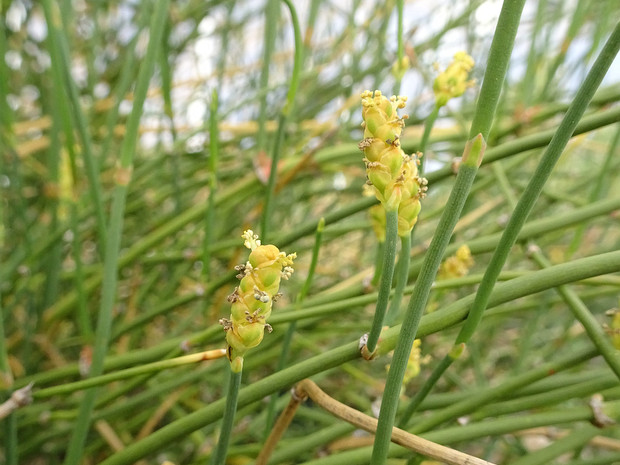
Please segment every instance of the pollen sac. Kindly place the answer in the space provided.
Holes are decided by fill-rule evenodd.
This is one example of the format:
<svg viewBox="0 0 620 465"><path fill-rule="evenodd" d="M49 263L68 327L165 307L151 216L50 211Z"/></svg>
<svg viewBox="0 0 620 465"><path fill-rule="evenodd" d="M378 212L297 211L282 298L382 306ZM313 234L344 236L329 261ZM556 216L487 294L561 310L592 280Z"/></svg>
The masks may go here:
<svg viewBox="0 0 620 465"><path fill-rule="evenodd" d="M236 372L241 371L243 364L243 359L247 351L259 345L264 336L265 329L272 329L266 322L271 314L273 301L277 299L280 282L284 276L287 280L293 272L292 264L297 255L293 254L288 255L280 251L275 245L261 245L257 235L248 229L243 235L246 245L251 251L247 264L235 267L240 272L238 276L241 280L239 285L228 299L231 304L231 312L230 319L221 319L226 335L226 340L228 344L228 356L231 363L231 369Z"/></svg>

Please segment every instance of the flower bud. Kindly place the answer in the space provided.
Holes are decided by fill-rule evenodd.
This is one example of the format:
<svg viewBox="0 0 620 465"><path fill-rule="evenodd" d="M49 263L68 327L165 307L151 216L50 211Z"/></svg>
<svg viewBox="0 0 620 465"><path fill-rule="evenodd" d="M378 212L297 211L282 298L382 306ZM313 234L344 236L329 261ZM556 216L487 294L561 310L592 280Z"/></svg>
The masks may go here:
<svg viewBox="0 0 620 465"><path fill-rule="evenodd" d="M473 59L465 52L456 52L453 62L434 80L433 88L436 98L436 107L445 106L450 99L461 96L467 88L473 86L474 80L468 80L469 72L473 69L474 63Z"/></svg>
<svg viewBox="0 0 620 465"><path fill-rule="evenodd" d="M271 314L274 297L278 295L279 285L282 277L288 278L292 272L291 266L296 254L287 255L272 245L261 245L257 235L248 229L243 235L245 245L252 250L246 265L240 265L235 268L241 272L238 276L241 280L239 287L228 297L231 304L231 311L230 320L224 318L220 321L226 332L226 340L229 346L228 353L232 371L241 371L243 364L243 358L248 350L259 345L263 338L265 327L271 328L265 323Z"/></svg>

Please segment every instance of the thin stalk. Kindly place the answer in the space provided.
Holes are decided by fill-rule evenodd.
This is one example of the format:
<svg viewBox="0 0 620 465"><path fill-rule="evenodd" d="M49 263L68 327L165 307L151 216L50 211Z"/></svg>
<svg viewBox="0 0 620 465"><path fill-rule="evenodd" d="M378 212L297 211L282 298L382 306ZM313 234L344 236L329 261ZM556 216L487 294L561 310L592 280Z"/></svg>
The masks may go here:
<svg viewBox="0 0 620 465"><path fill-rule="evenodd" d="M372 462L378 465L384 464L393 426L403 378L413 342L415 340L419 324L434 280L442 258L463 207L477 171L477 167L463 164L460 168L456 181L445 209L424 259L420 273L414 289L415 298L411 297L405 316L388 375L379 417L379 424L375 438Z"/></svg>
<svg viewBox="0 0 620 465"><path fill-rule="evenodd" d="M261 73L259 85L261 90L261 97L259 107L257 141L257 151L262 152L266 151L266 139L267 101L267 89L269 82L269 69L274 48L277 30L277 25L279 17L279 0L268 0L265 13L264 46L263 52Z"/></svg>
<svg viewBox="0 0 620 465"><path fill-rule="evenodd" d="M420 152L424 153L434 125L438 116L439 111L441 107L437 105L435 105L432 112L430 114L426 119L425 122L423 135L418 149ZM422 157L420 160L420 164L418 168L420 176L423 176L424 172L425 161L426 157Z"/></svg>
<svg viewBox="0 0 620 465"><path fill-rule="evenodd" d="M150 39L145 57L140 67L135 91L133 108L127 124L127 131L121 148L119 164L116 176L116 184L113 195L104 264L104 274L100 307L96 329L96 336L92 363L90 369L90 376L98 376L103 372L105 357L107 353L113 316L113 310L116 299L119 254L123 224L123 219L127 192L133 166L133 161L137 143L139 125L148 88L161 42L168 14L169 0L164 0L156 4L150 27ZM97 392L94 388L86 392L80 405L79 412L69 443L68 450L64 461L65 465L76 465L81 462Z"/></svg>
<svg viewBox="0 0 620 465"><path fill-rule="evenodd" d="M375 259L374 274L370 283L372 287L376 286L379 282L383 269L383 260L385 245L385 241L381 242L377 242L376 246L375 255Z"/></svg>
<svg viewBox="0 0 620 465"><path fill-rule="evenodd" d="M223 465L225 464L234 418L237 408L239 391L242 375L242 371L234 372L229 368L229 373L228 390L226 398L226 405L224 411L220 435L217 446L211 458L210 465Z"/></svg>
<svg viewBox="0 0 620 465"><path fill-rule="evenodd" d="M534 93L531 88L538 63L539 57L536 48L538 38L545 23L545 19L548 18L546 10L547 4L547 0L539 0L538 3L531 35L529 51L527 57L527 64L525 72L521 82L519 91L520 99L524 103L526 107L530 106L534 97Z"/></svg>
<svg viewBox="0 0 620 465"><path fill-rule="evenodd" d="M616 376L620 379L620 352L613 345L609 337L605 332L599 322L589 310L574 290L567 286L558 286L557 291L566 303L575 317L584 327L588 336ZM542 268L546 268L552 265L548 260L536 246L530 247L530 254L534 261Z"/></svg>
<svg viewBox="0 0 620 465"><path fill-rule="evenodd" d="M561 455L571 451L575 451L584 446L592 439L600 433L601 429L591 424L587 424L576 429L570 434L563 438L556 441L548 446L530 453L520 459L512 461L510 465L543 465L551 463Z"/></svg>
<svg viewBox="0 0 620 465"><path fill-rule="evenodd" d="M299 85L299 81L303 58L302 56L303 48L301 36L301 31L296 10L291 0L282 0L287 6L290 12L294 33L294 42L295 50L293 68L288 91L286 102L280 113L278 121L278 129L271 159L268 183L266 188L264 206L261 222L261 236L266 243L269 229L273 198L275 194L276 180L281 149L284 136L285 127L290 113L293 107L295 98Z"/></svg>
<svg viewBox="0 0 620 465"><path fill-rule="evenodd" d="M394 293L386 317L385 324L391 326L397 321L400 313L400 308L406 285L409 272L411 241L411 233L409 233L401 237L401 247L400 254L396 269L396 284Z"/></svg>
<svg viewBox="0 0 620 465"><path fill-rule="evenodd" d="M564 465L614 465L620 462L620 452L610 452L610 453L596 457L590 457L583 459L573 460L569 462L564 462Z"/></svg>
<svg viewBox="0 0 620 465"><path fill-rule="evenodd" d="M412 426L410 431L416 434L430 431L445 422L474 411L480 407L511 393L528 386L535 382L546 378L552 374L576 366L597 356L598 352L593 348L587 350L569 354L555 361L546 363L511 378L496 386L490 387L473 394L464 399L436 412Z"/></svg>
<svg viewBox="0 0 620 465"><path fill-rule="evenodd" d="M564 61L568 50L571 44L577 35L587 16L586 11L593 6L587 1L577 1L576 11L571 15L572 19L560 48L560 51L553 61L548 71L544 87L540 93L539 99L543 101L548 98L550 88L558 74L558 70Z"/></svg>
<svg viewBox="0 0 620 465"><path fill-rule="evenodd" d="M75 199L71 199L69 202L71 228L73 232L72 248L73 258L76 266L74 280L77 297L77 323L84 343L91 344L94 340L94 332L87 302L87 294L84 285L84 275L81 251L82 251L79 234L78 210L78 206Z"/></svg>
<svg viewBox="0 0 620 465"><path fill-rule="evenodd" d="M401 67L403 65L404 51L403 35L404 9L404 0L396 0L397 14L397 56L395 81L394 90L394 95L399 95L400 93L402 79L404 72Z"/></svg>
<svg viewBox="0 0 620 465"><path fill-rule="evenodd" d="M205 233L203 247L203 274L207 283L211 276L211 252L214 241L215 211L215 198L217 190L217 175L219 152L219 136L217 112L218 110L218 94L216 90L213 90L211 100L209 122L209 194L207 208L205 214Z"/></svg>
<svg viewBox="0 0 620 465"><path fill-rule="evenodd" d="M8 357L6 334L4 325L6 309L3 306L3 299L0 292L0 390L4 391L13 385L13 376ZM19 458L17 449L18 443L17 426L17 415L13 413L3 420L3 426L5 442L4 458L7 465L17 465ZM4 143L13 138L12 129L12 111L4 111L9 108L5 98L0 104L0 141ZM3 57L6 49L6 39L4 26L4 22L0 20L0 53ZM4 224L0 224L0 249L4 250L5 246L5 229ZM5 214L5 202L0 202L0 221L4 222ZM3 77L8 74L4 60L0 64L0 73ZM8 81L0 83L0 91L5 91L8 83ZM9 396L2 396L0 402L9 398ZM1 267L4 262L0 262Z"/></svg>
<svg viewBox="0 0 620 465"><path fill-rule="evenodd" d="M487 268L485 274L476 294L476 298L464 325L457 336L453 350L446 356L443 362L436 367L436 371L431 375L431 379L436 380L441 376L440 370L445 371L462 352L464 347L473 335L481 319L491 293L510 251L518 238L519 233L532 209L563 150L574 131L589 102L618 51L620 47L620 23L619 23L577 94L543 156L534 174L519 201L503 233ZM400 424L405 425L411 415L423 399L420 394L415 396L406 410L406 415L401 419ZM425 387L423 392L430 393L430 388Z"/></svg>
<svg viewBox="0 0 620 465"><path fill-rule="evenodd" d="M58 395L64 395L117 381L131 378L139 375L156 373L157 372L189 364L199 363L208 360L214 360L226 356L226 349L217 349L188 355L137 366L124 370L120 370L106 374L71 383L66 383L61 385L39 390L34 392L33 398L40 399Z"/></svg>
<svg viewBox="0 0 620 465"><path fill-rule="evenodd" d="M43 0L43 6L50 37L52 60L62 63L63 82L73 116L73 120L82 142L83 156L89 183L89 187L95 213L100 255L104 257L106 242L106 225L102 192L98 171L98 165L93 153L91 140L85 115L82 111L78 90L71 76L71 62L67 38L63 35L61 23L62 15L58 4L49 0Z"/></svg>
<svg viewBox="0 0 620 465"><path fill-rule="evenodd" d="M466 200L483 157L486 141L490 130L505 77L525 0L504 1L490 50L487 68L470 131L469 140L465 148L462 161L455 183L428 250L424 258L413 296L410 301L396 346L388 374L380 411L379 422L374 442L371 462L375 465L381 465L385 463L389 447L391 433L395 418L404 374L422 315L443 256Z"/></svg>
<svg viewBox="0 0 620 465"><path fill-rule="evenodd" d="M366 348L368 352L366 356L370 357L374 352L378 343L388 305L392 284L395 265L395 261L398 233L398 210L386 211L386 232L381 279L380 280L378 297L371 329L367 339ZM405 277L400 281L406 281Z"/></svg>
<svg viewBox="0 0 620 465"><path fill-rule="evenodd" d="M397 5L398 21L397 40L398 44L397 55L399 62L403 59L404 55L404 49L403 38L404 30L403 26L404 18L404 0L397 0L396 5Z"/></svg>
<svg viewBox="0 0 620 465"><path fill-rule="evenodd" d="M620 22L615 29L577 94L543 156L535 172L518 203L506 227L495 252L487 268L469 317L456 339L456 344L465 343L471 338L480 320L493 287L511 249L518 237L519 233L541 192L552 170L573 133L590 100L614 59L620 47Z"/></svg>
<svg viewBox="0 0 620 465"><path fill-rule="evenodd" d="M617 149L620 143L620 123L610 144L610 145L605 159L598 174L594 179L594 185L588 197L588 203L594 202L600 198L606 181L609 175L613 173L611 169L611 164L614 160L617 153ZM575 234L570 244L567 249L566 255L568 259L577 251L582 241L586 228L586 222L577 227Z"/></svg>
<svg viewBox="0 0 620 465"><path fill-rule="evenodd" d="M297 296L295 304L295 309L300 310L312 283L318 260L319 253L322 241L322 237L325 226L325 219L321 218L317 226L312 254L311 261L307 276L301 290ZM297 321L294 320L290 323L282 343L280 356L278 360L277 371L281 370L285 367L290 351L291 342L297 326ZM267 411L267 416L265 428L265 433L270 434L271 429L275 416L275 412L277 396L272 394Z"/></svg>
<svg viewBox="0 0 620 465"><path fill-rule="evenodd" d="M161 44L163 52L159 54L159 65L161 77L162 89L162 94L164 101L164 113L168 119L170 126L170 132L172 140L172 147L176 145L178 137L175 125L172 101L172 73L170 67L170 60L175 58L170 52L169 42L172 26L168 20ZM169 160L171 167L173 195L175 206L175 211L177 214L182 211L181 202L182 193L180 184L181 180L179 161L179 157L173 148L168 155Z"/></svg>

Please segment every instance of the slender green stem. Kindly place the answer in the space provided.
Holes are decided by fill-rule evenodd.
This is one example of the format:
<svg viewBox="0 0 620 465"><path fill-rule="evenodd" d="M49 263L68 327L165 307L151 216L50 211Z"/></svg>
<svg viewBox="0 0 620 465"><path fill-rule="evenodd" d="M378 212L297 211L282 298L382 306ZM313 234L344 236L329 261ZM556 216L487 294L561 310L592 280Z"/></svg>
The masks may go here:
<svg viewBox="0 0 620 465"><path fill-rule="evenodd" d="M212 353L208 352L202 352L141 365L124 370L120 370L94 377L72 383L67 383L60 385L34 391L33 398L40 399L58 395L64 395L93 387L111 383L115 381L127 379L140 375L153 373L189 364L194 364L213 359L225 356L224 349L220 351L216 350Z"/></svg>
<svg viewBox="0 0 620 465"><path fill-rule="evenodd" d="M297 296L295 304L295 309L300 310L312 283L318 261L319 253L322 241L322 237L325 226L325 219L321 218L317 226L312 254L311 261L307 276L301 290ZM277 366L278 371L284 369L289 355L291 342L298 323L294 320L290 323L281 346L281 351ZM265 439L270 434L272 425L275 418L275 412L277 396L271 395L270 402L267 411L267 418L265 428Z"/></svg>
<svg viewBox="0 0 620 465"><path fill-rule="evenodd" d="M127 129L121 150L112 203L104 263L104 274L101 301L96 330L96 336L92 363L90 369L90 377L102 374L109 343L117 286L118 261L123 225L123 219L128 186L131 176L140 120L150 81L161 42L168 14L169 0L164 0L156 4L150 28L151 35L146 54L140 68L134 96L133 108L127 124ZM78 417L70 440L64 464L69 465L76 465L81 462L96 397L96 389L87 390L80 405Z"/></svg>
<svg viewBox="0 0 620 465"><path fill-rule="evenodd" d="M404 71L401 67L403 66L404 50L403 36L404 8L404 0L397 0L396 4L397 10L397 60L395 64L396 68L394 91L394 95L399 95Z"/></svg>
<svg viewBox="0 0 620 465"><path fill-rule="evenodd" d="M258 120L257 143L257 149L260 153L266 151L266 130L267 108L267 89L269 82L269 74L272 54L274 49L277 30L277 25L279 17L279 0L268 0L265 11L264 45L260 81L260 87L262 94L260 99Z"/></svg>
<svg viewBox="0 0 620 465"><path fill-rule="evenodd" d="M558 70L564 61L569 47L577 35L587 16L586 11L592 6L586 1L578 1L577 4L576 9L571 16L572 19L562 43L560 50L549 68L544 86L540 94L540 100L544 100L549 98L550 94L554 94L550 90L551 86L557 78L558 74Z"/></svg>
<svg viewBox="0 0 620 465"><path fill-rule="evenodd" d="M0 391L7 391L13 384L13 374L9 363L5 325L6 310L3 305L3 297L0 291ZM4 436L5 449L4 453L6 465L18 465L18 453L17 416L14 412L2 421ZM3 97L0 106L0 141L3 145L13 139L12 120L12 112L9 108L7 100ZM0 250L5 250L5 202L0 202ZM0 21L0 55L5 57L6 47L6 39L4 21ZM5 61L0 62L0 82L8 75ZM0 91L3 95L7 95L8 80L0 83ZM4 401L8 398L3 395L0 400ZM2 268L5 262L0 262Z"/></svg>
<svg viewBox="0 0 620 465"><path fill-rule="evenodd" d="M373 286L377 286L379 282L383 269L383 260L385 245L385 241L382 242L377 242L375 252L375 260L374 273L370 283L372 287Z"/></svg>
<svg viewBox="0 0 620 465"><path fill-rule="evenodd" d="M386 235L381 278L379 286L379 292L372 325L368 338L366 346L370 355L374 352L378 343L388 305L391 290L394 271L398 232L398 210L386 211Z"/></svg>
<svg viewBox="0 0 620 465"><path fill-rule="evenodd" d="M162 86L162 93L164 101L164 112L169 121L173 147L176 145L178 136L175 124L174 111L172 103L172 76L170 63L175 57L171 53L169 45L169 41L172 25L168 20L162 42L162 53L159 54L159 64ZM182 200L181 179L179 157L173 149L168 155L172 173L172 179L173 195L175 203L175 210L177 214L181 212L182 208L181 204Z"/></svg>
<svg viewBox="0 0 620 465"><path fill-rule="evenodd" d="M303 58L302 54L303 50L301 35L301 31L297 14L293 3L289 0L282 0L287 6L290 12L294 33L294 41L295 51L293 67L286 102L281 111L278 122L278 130L271 158L269 177L266 189L263 214L261 220L261 236L263 241L267 241L273 200L275 193L275 187L281 148L284 136L285 128L289 115L292 110L298 87Z"/></svg>
<svg viewBox="0 0 620 465"><path fill-rule="evenodd" d="M609 337L605 332L598 321L579 297L574 290L567 286L560 286L556 289L568 306L577 320L582 324L591 341L597 348L611 369L620 380L620 352L613 345ZM530 248L530 255L541 268L545 268L551 265L545 256L535 246Z"/></svg>
<svg viewBox="0 0 620 465"><path fill-rule="evenodd" d="M454 228L457 222L474 179L477 172L477 168L462 163L454 186L423 262L421 270L416 283L413 296L410 300L401 329L388 375L379 417L379 421L374 443L372 463L379 465L384 463L389 445L403 378L411 350L412 343L415 339L419 324L430 293L431 287Z"/></svg>
<svg viewBox="0 0 620 465"><path fill-rule="evenodd" d="M428 141L433 128L439 113L441 106L435 105L432 112L430 114L425 120L424 131L418 150L423 153L425 152ZM426 157L423 156L420 161L419 170L419 175L423 177Z"/></svg>
<svg viewBox="0 0 620 465"><path fill-rule="evenodd" d="M596 349L590 349L581 352L568 354L555 361L546 363L507 380L499 385L487 388L447 407L434 413L430 417L422 419L409 430L415 434L430 431L445 422L474 411L478 408L519 389L530 385L536 381L544 379L552 374L578 365L598 355Z"/></svg>
<svg viewBox="0 0 620 465"><path fill-rule="evenodd" d="M594 437L600 434L601 429L591 424L587 424L576 428L572 433L554 442L548 446L530 453L520 459L512 461L510 465L543 465L551 463L561 455L571 451L575 451L584 446Z"/></svg>
<svg viewBox="0 0 620 465"><path fill-rule="evenodd" d="M62 15L58 4L49 0L44 0L43 5L50 37L52 59L62 64L63 82L73 115L73 120L81 139L84 159L93 205L95 212L100 253L104 257L106 242L106 225L101 184L99 179L97 163L93 154L91 138L88 129L88 125L84 114L81 109L81 104L77 88L71 76L71 63L67 39L64 35L61 21Z"/></svg>
<svg viewBox="0 0 620 465"><path fill-rule="evenodd" d="M77 295L77 321L80 332L83 339L86 344L92 344L94 340L94 332L90 314L88 310L87 295L84 285L84 276L82 258L81 254L82 250L79 233L78 210L78 206L76 200L71 198L69 207L70 211L69 213L70 217L71 227L74 232L72 244L72 249L76 270L74 281Z"/></svg>
<svg viewBox="0 0 620 465"><path fill-rule="evenodd" d="M385 321L386 325L391 326L398 320L400 313L400 308L409 273L411 241L411 233L409 233L404 236L401 236L401 247L399 259L396 268L396 284L394 294L392 297Z"/></svg>
<svg viewBox="0 0 620 465"><path fill-rule="evenodd" d="M413 296L410 301L395 349L384 392L373 449L371 461L373 465L381 465L385 463L389 447L404 374L422 315L427 303L431 288L444 253L464 205L481 162L486 142L492 123L508 66L525 0L504 1L489 54L488 64L473 120L469 138L454 186L423 262Z"/></svg>
<svg viewBox="0 0 620 465"><path fill-rule="evenodd" d="M610 145L605 159L598 174L595 178L594 185L588 197L588 202L594 202L600 198L611 170L611 165L615 158L617 153L617 149L620 144L620 123L610 144ZM575 234L567 250L566 255L567 257L571 257L579 247L586 229L586 223L582 224L576 229Z"/></svg>
<svg viewBox="0 0 620 465"><path fill-rule="evenodd" d="M435 367L428 378L424 383L421 388L417 390L415 395L409 402L399 418L398 425L399 427L405 429L413 413L415 413L420 405L425 399L442 375L452 363L452 359L449 355L445 355Z"/></svg>
<svg viewBox="0 0 620 465"><path fill-rule="evenodd" d="M615 56L620 45L620 24L607 44L573 101L565 117L560 125L528 185L514 210L488 266L467 319L455 341L455 348L461 347L470 340L481 319L494 285L512 247L515 243L524 224L554 166L575 129L579 120ZM401 425L405 425L414 411L423 399L422 395L429 392L432 386L428 386L412 399L401 421ZM436 382L444 371L447 370L456 357L446 356L442 362L435 369L428 382Z"/></svg>
<svg viewBox="0 0 620 465"><path fill-rule="evenodd" d="M509 63L525 0L503 2L502 8L488 58L487 67L476 109L468 137L472 138L478 133L482 134L484 139L488 139L488 135L493 124L495 113Z"/></svg>
<svg viewBox="0 0 620 465"><path fill-rule="evenodd" d="M477 296L468 318L456 339L456 344L465 343L471 338L481 318L496 280L523 226L552 170L573 133L590 100L614 59L620 47L620 23L619 23L596 61L577 94L543 156L536 170L518 203L508 223L486 270L484 278L478 290Z"/></svg>
<svg viewBox="0 0 620 465"><path fill-rule="evenodd" d="M239 390L243 371L233 372L230 368L229 372L228 389L220 434L217 446L211 458L210 465L223 465L225 464L231 432L234 422L234 417L237 409Z"/></svg>
<svg viewBox="0 0 620 465"><path fill-rule="evenodd" d="M397 55L399 62L403 59L404 55L403 31L404 13L404 0L397 0L398 23L397 38L398 46Z"/></svg>
<svg viewBox="0 0 620 465"><path fill-rule="evenodd" d="M209 121L209 133L210 137L209 146L209 192L208 203L205 215L205 233L203 247L203 274L206 280L209 280L211 272L211 252L214 241L215 211L215 199L217 188L217 175L219 152L219 137L217 111L218 111L218 95L216 90L213 90L211 99Z"/></svg>

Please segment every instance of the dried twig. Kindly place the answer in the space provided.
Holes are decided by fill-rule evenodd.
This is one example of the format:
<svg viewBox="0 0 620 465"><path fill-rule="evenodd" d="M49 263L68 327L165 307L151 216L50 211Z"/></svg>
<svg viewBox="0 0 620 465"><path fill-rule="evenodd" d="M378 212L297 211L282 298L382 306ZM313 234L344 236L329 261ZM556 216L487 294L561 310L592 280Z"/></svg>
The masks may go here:
<svg viewBox="0 0 620 465"><path fill-rule="evenodd" d="M13 392L10 398L0 405L0 420L8 416L13 412L19 408L28 405L32 402L32 391L33 383L31 383L26 386Z"/></svg>
<svg viewBox="0 0 620 465"><path fill-rule="evenodd" d="M260 455L256 461L256 465L265 465L277 442L290 423L298 406L307 397L311 398L315 403L333 415L350 423L366 431L374 434L376 430L378 421L332 398L324 392L312 380L306 379L298 383L293 390L293 396L286 409L280 416ZM392 441L415 452L430 458L438 460L450 465L495 465L490 462L432 442L395 427L392 432Z"/></svg>

